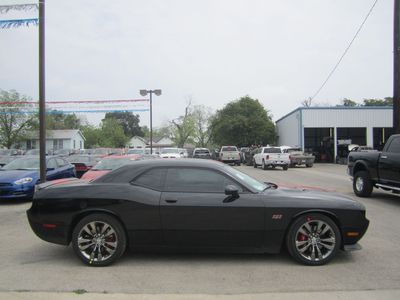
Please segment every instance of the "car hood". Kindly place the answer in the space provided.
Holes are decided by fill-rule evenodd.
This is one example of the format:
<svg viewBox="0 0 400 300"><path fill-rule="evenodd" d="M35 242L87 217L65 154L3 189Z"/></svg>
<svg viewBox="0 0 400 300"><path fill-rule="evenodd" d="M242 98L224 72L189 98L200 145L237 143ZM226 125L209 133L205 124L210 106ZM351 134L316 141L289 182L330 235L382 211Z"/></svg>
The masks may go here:
<svg viewBox="0 0 400 300"><path fill-rule="evenodd" d="M7 183L12 183L17 180L27 177L30 177L34 179L33 181L36 182L36 180L39 176L39 174L37 170L3 170L5 171L0 171L0 182Z"/></svg>
<svg viewBox="0 0 400 300"><path fill-rule="evenodd" d="M365 210L364 205L348 196L335 192L329 192L325 191L308 189L304 188L278 188L276 189L268 189L263 193L267 195L266 200L271 199L278 202L284 206L289 207L293 205L302 207L319 208L353 209L358 209Z"/></svg>

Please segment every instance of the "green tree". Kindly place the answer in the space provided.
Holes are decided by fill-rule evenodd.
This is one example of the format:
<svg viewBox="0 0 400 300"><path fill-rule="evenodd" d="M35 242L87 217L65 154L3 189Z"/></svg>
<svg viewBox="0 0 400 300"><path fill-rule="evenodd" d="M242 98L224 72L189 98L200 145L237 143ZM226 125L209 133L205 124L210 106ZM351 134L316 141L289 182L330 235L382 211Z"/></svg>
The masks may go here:
<svg viewBox="0 0 400 300"><path fill-rule="evenodd" d="M0 90L0 145L7 148L17 145L25 136L27 131L31 130L32 126L37 122L36 115L28 112L27 110L31 109L32 105L24 102L31 101L31 99L18 93L14 90L7 91L3 90Z"/></svg>
<svg viewBox="0 0 400 300"><path fill-rule="evenodd" d="M393 98L391 97L386 97L383 99L364 99L364 106L393 106Z"/></svg>
<svg viewBox="0 0 400 300"><path fill-rule="evenodd" d="M193 137L195 133L195 124L192 112L191 102L190 102L185 108L185 114L176 119L172 120L170 129L171 131L172 140L175 142L176 146L182 148L187 143L193 143Z"/></svg>
<svg viewBox="0 0 400 300"><path fill-rule="evenodd" d="M218 111L211 121L211 133L214 144L225 145L247 146L253 144L261 144L263 145L276 143L276 135L275 126L269 113L257 99L253 99L249 96L245 96L235 101L230 102L222 109Z"/></svg>
<svg viewBox="0 0 400 300"><path fill-rule="evenodd" d="M345 98L341 101L341 105L348 107L354 107L359 105L358 103L349 99Z"/></svg>
<svg viewBox="0 0 400 300"><path fill-rule="evenodd" d="M100 146L105 147L112 147L114 148L125 147L129 139L124 133L123 127L120 124L118 120L111 118L106 118L102 120L101 129L101 133Z"/></svg>
<svg viewBox="0 0 400 300"><path fill-rule="evenodd" d="M106 113L105 118L102 120L109 119L114 119L118 121L118 122L122 127L125 135L129 137L138 136L142 137L144 136L144 132L143 131L139 125L140 121L140 117L139 115L135 115L131 112L126 111L124 112L112 112Z"/></svg>
<svg viewBox="0 0 400 300"><path fill-rule="evenodd" d="M59 111L55 110L51 111L50 110L46 116L46 128L50 130L76 129L78 129L82 126L81 121L74 113L72 114L65 114Z"/></svg>
<svg viewBox="0 0 400 300"><path fill-rule="evenodd" d="M192 116L194 124L194 140L197 147L208 147L209 145L211 135L210 128L210 122L212 115L211 109L202 105L197 105L193 107Z"/></svg>
<svg viewBox="0 0 400 300"><path fill-rule="evenodd" d="M85 148L89 149L93 148L98 147L101 145L102 141L102 133L101 129L94 127L96 126L89 125L85 125L80 127L80 129L82 133L86 140L85 141Z"/></svg>

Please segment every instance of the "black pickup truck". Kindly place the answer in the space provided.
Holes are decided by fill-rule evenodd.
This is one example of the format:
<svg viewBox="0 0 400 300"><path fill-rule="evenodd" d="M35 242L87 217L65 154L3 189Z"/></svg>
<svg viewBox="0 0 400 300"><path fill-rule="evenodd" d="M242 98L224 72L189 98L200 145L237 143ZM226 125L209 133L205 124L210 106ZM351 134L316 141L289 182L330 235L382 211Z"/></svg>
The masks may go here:
<svg viewBox="0 0 400 300"><path fill-rule="evenodd" d="M353 189L355 194L360 197L369 197L371 194L374 187L379 188L397 193L400 193L400 134L392 135L387 141L382 151L383 152L371 151L350 152L348 159L348 174L353 177Z"/></svg>

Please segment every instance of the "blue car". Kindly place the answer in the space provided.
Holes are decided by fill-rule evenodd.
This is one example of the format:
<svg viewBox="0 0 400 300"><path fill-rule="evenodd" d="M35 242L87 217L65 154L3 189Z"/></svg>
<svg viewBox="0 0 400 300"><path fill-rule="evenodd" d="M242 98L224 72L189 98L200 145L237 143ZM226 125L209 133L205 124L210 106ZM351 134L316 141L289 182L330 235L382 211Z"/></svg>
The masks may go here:
<svg viewBox="0 0 400 300"><path fill-rule="evenodd" d="M0 200L9 199L32 199L34 193L35 185L40 181L39 166L39 156L26 156L14 160L4 166L5 167L0 168ZM72 177L76 177L75 167L63 158L47 156L46 161L47 168L46 175L46 180L52 180Z"/></svg>

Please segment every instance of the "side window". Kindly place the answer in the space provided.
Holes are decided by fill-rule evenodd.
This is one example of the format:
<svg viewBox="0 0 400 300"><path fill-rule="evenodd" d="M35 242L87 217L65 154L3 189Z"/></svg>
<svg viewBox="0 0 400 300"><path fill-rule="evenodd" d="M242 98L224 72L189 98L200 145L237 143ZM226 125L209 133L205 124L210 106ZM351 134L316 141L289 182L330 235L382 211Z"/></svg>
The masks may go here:
<svg viewBox="0 0 400 300"><path fill-rule="evenodd" d="M56 158L57 163L59 167L62 167L66 165L66 163L63 159L59 158Z"/></svg>
<svg viewBox="0 0 400 300"><path fill-rule="evenodd" d="M55 159L51 159L48 161L47 168L51 168L56 169L58 167L56 162Z"/></svg>
<svg viewBox="0 0 400 300"><path fill-rule="evenodd" d="M165 179L166 169L158 168L154 168L140 175L131 182L133 184L157 190L161 190L162 189L163 181L164 177Z"/></svg>
<svg viewBox="0 0 400 300"><path fill-rule="evenodd" d="M185 168L170 168L168 171L165 184L165 191L186 192L219 192L223 193L225 191L225 187L230 184L238 186L234 181L224 175L212 170L203 169Z"/></svg>
<svg viewBox="0 0 400 300"><path fill-rule="evenodd" d="M394 138L389 146L388 150L387 151L387 152L398 153L400 154L400 137L396 137L398 138Z"/></svg>

